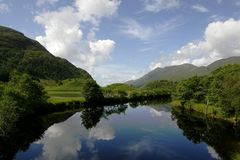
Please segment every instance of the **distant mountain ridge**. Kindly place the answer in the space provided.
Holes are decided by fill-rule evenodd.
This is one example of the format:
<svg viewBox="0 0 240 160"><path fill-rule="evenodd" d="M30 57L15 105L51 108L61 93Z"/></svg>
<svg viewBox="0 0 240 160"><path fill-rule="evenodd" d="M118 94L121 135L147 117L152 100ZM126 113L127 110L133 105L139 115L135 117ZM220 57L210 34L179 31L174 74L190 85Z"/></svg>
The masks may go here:
<svg viewBox="0 0 240 160"><path fill-rule="evenodd" d="M0 79L8 75L11 71L16 70L22 72L27 73L36 78L42 79L65 80L63 79L73 78L92 79L92 77L84 70L76 67L65 59L56 57L49 52L38 42L34 40L28 38L21 33L15 30L6 27L0 26Z"/></svg>
<svg viewBox="0 0 240 160"><path fill-rule="evenodd" d="M207 66L204 66L198 67L191 64L185 64L174 66L170 66L163 68L157 68L154 70L148 73L139 79L126 82L126 84L132 85L138 87L143 86L148 83L157 80L165 80L178 81L189 78L196 75L199 76L207 75L216 69L222 66L229 64L240 64L240 56L238 57L232 57L216 61L211 64Z"/></svg>

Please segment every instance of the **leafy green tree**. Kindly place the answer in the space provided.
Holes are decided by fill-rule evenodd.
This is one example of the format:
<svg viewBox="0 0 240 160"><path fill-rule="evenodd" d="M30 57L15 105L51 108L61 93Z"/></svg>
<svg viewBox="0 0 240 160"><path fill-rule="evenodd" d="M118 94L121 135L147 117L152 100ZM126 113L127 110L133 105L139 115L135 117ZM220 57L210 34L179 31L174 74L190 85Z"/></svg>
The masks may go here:
<svg viewBox="0 0 240 160"><path fill-rule="evenodd" d="M41 105L46 102L47 98L46 94L43 87L37 81L32 79L29 75L25 74L21 74L14 72L11 76L11 78L7 85L5 89L5 94L11 96L18 95L23 98L25 102L24 103L25 105L30 106L33 108L39 107Z"/></svg>
<svg viewBox="0 0 240 160"><path fill-rule="evenodd" d="M87 102L90 103L101 103L103 101L104 97L100 87L95 81L91 80L87 80L83 88L83 95Z"/></svg>
<svg viewBox="0 0 240 160"><path fill-rule="evenodd" d="M206 92L203 85L202 81L203 77L199 77L195 76L191 78L190 78L179 83L177 87L178 93L178 95L181 101L182 105L183 105L187 102L194 101L199 102L203 102L205 98Z"/></svg>
<svg viewBox="0 0 240 160"><path fill-rule="evenodd" d="M42 86L40 86L38 82L32 79L29 75L25 74L21 74L14 72L11 76L11 77L10 81L3 86L2 84L0 87L1 90L0 95L0 134L7 134L15 125L19 120L21 118L27 115L32 114L40 107L46 103L47 98L44 91Z"/></svg>
<svg viewBox="0 0 240 160"><path fill-rule="evenodd" d="M240 65L235 64L233 65L227 65L223 67L219 68L213 72L209 78L210 83L207 97L209 97L210 103L211 104L216 106L221 107L222 110L225 116L231 116L235 115L236 118L239 113L239 109L240 103L239 97L240 93Z"/></svg>
<svg viewBox="0 0 240 160"><path fill-rule="evenodd" d="M225 77L223 81L222 88L222 92L220 96L220 102L223 110L225 114L229 116L234 115L235 115L236 120L240 112L240 76L236 75L233 76Z"/></svg>

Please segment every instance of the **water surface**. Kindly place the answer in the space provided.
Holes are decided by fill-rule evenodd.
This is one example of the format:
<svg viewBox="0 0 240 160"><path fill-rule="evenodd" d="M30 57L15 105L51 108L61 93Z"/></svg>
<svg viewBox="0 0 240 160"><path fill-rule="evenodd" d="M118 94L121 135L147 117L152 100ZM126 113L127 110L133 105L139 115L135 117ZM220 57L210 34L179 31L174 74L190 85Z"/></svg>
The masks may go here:
<svg viewBox="0 0 240 160"><path fill-rule="evenodd" d="M93 159L108 160L119 159L130 160L134 159L153 160L168 160L172 159L185 160L201 160L224 159L229 159L232 151L239 149L239 140L233 126L225 123L207 119L203 117L184 114L179 111L171 111L171 107L167 105L143 105L133 108L127 105L120 105L102 108L92 109L87 109L81 112L66 116L67 118L61 122L56 123L47 128L40 137L36 138L28 147L17 152L15 159L20 160L26 160L30 159L39 160L74 160L81 159L88 160Z"/></svg>

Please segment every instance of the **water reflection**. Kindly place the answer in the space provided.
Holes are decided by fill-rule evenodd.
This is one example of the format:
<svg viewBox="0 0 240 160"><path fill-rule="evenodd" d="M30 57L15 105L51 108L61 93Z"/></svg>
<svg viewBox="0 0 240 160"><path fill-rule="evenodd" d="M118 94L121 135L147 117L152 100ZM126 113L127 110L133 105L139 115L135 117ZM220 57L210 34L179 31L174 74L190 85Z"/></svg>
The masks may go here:
<svg viewBox="0 0 240 160"><path fill-rule="evenodd" d="M19 151L25 151L30 147L31 143L41 138L41 136L48 127L55 123L63 121L71 116L74 113L65 113L64 115L58 114L60 115L49 117L47 121L44 119L37 117L26 117L16 124L14 128L11 128L11 132L8 132L10 133L4 135L0 135L0 159L6 160L10 160L14 158L15 154Z"/></svg>
<svg viewBox="0 0 240 160"><path fill-rule="evenodd" d="M97 158L97 149L95 146L95 141L99 140L106 141L112 140L115 138L115 134L114 130L106 119L100 119L105 115L116 113L120 113L119 110L123 111L123 108L127 109L125 105L121 105L114 107L108 107L104 108L100 107L94 108L88 108L79 113L76 114L67 120L63 123L55 124L49 128L45 133L42 139L34 143L43 145L42 154L35 159L42 160L55 160L53 159L61 160L70 159L68 160L75 159L81 159L87 157L87 159L93 159ZM85 155L87 151L88 155Z"/></svg>
<svg viewBox="0 0 240 160"><path fill-rule="evenodd" d="M33 117L29 121L24 121L17 125L16 130L7 136L0 136L0 154L2 159L13 159L16 153L16 159L58 160L65 159L73 160L80 159L167 159L226 159L230 159L233 152L240 150L239 129L229 123L210 119L196 114L177 110L173 110L167 105L161 105L157 103L153 103L149 105L145 103L137 107L133 104L129 105L121 105L92 108L87 108L81 112L75 113L69 112L54 114L39 118Z"/></svg>
<svg viewBox="0 0 240 160"><path fill-rule="evenodd" d="M119 114L124 113L127 108L127 105L125 104L121 104L123 105L106 106L104 107L88 108L84 109L81 113L81 122L85 127L86 129L90 129L96 126L96 125L100 120L102 117L107 118L107 116L111 115L112 114Z"/></svg>
<svg viewBox="0 0 240 160"><path fill-rule="evenodd" d="M173 109L172 114L173 119L176 119L178 127L183 130L183 135L187 137L192 142L198 144L196 143L204 142L208 144L208 150L212 157L218 159L219 159L220 156L222 159L231 159L233 153L239 152L240 150L240 139L239 132L240 134L240 129L235 126L231 123L226 122L209 118L207 118L196 113L193 113L185 111L174 110Z"/></svg>

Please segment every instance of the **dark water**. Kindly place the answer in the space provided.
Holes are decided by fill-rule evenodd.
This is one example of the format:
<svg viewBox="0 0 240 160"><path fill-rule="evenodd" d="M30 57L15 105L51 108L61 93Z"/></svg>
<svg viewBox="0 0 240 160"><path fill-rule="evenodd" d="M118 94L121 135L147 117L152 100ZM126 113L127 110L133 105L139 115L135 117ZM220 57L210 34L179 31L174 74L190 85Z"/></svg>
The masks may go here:
<svg viewBox="0 0 240 160"><path fill-rule="evenodd" d="M89 109L76 113L66 113L50 115L39 120L30 120L32 125L26 125L10 135L1 138L0 145L0 154L3 159L11 159L14 157L18 160L26 160L30 159L39 160L74 160L78 159L91 160L116 160L120 159L129 160L133 159L152 160L168 160L172 159L183 160L200 160L223 159L231 159L232 152L240 151L240 140L238 134L238 129L231 124L206 118L192 113L172 110L170 106L166 105L143 105L133 108L127 105L116 106L93 109Z"/></svg>

